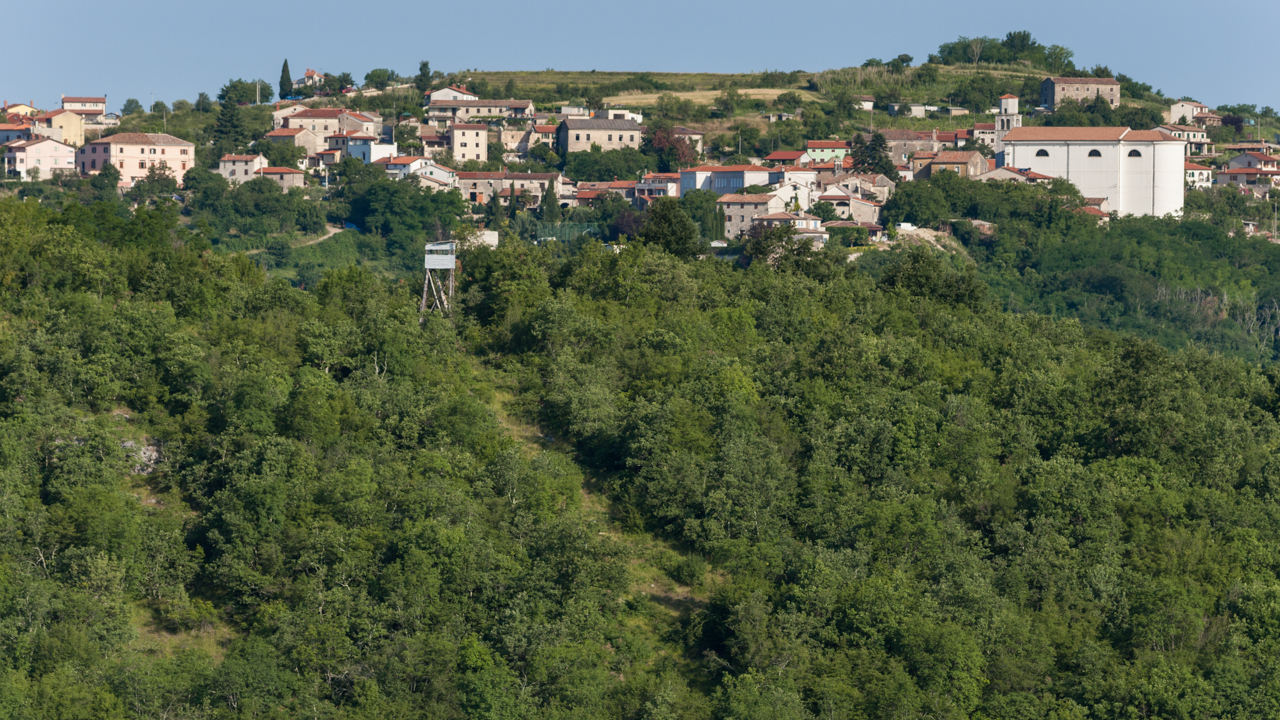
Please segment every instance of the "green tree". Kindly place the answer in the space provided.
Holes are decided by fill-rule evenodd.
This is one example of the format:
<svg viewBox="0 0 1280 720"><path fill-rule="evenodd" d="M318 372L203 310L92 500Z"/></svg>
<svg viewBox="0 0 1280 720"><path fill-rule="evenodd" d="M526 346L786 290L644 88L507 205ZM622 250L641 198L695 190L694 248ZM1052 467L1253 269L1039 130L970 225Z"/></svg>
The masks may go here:
<svg viewBox="0 0 1280 720"><path fill-rule="evenodd" d="M167 114L169 110L168 106L162 101L157 101L150 107L150 112L153 114Z"/></svg>
<svg viewBox="0 0 1280 720"><path fill-rule="evenodd" d="M383 90L395 79L395 72L385 68L379 68L369 71L364 78L364 83L366 87L371 87L379 90Z"/></svg>
<svg viewBox="0 0 1280 720"><path fill-rule="evenodd" d="M125 101L122 107L121 114L127 116L137 114L144 112L142 105L137 99L130 98Z"/></svg>
<svg viewBox="0 0 1280 720"><path fill-rule="evenodd" d="M432 86L432 75L429 61L423 60L419 64L419 68L414 80L415 87L419 92L424 94L430 90Z"/></svg>
<svg viewBox="0 0 1280 720"><path fill-rule="evenodd" d="M282 98L293 95L293 80L291 76L287 57L283 62L279 83L279 96Z"/></svg>
<svg viewBox="0 0 1280 720"><path fill-rule="evenodd" d="M655 199L648 208L644 222L639 235L648 244L658 246L675 256L688 259L695 257L703 248L697 225L681 207L678 199L665 197Z"/></svg>
<svg viewBox="0 0 1280 720"><path fill-rule="evenodd" d="M207 113L212 111L214 106L210 96L204 92L200 92L198 95L194 105L194 111L202 113Z"/></svg>

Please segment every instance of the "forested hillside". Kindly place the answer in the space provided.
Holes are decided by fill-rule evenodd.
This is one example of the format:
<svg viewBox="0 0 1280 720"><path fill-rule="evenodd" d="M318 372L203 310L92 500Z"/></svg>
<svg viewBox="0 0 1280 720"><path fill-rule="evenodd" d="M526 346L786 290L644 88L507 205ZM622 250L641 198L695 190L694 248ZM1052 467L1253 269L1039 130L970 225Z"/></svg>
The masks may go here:
<svg viewBox="0 0 1280 720"><path fill-rule="evenodd" d="M1168 258L1216 258L1216 288L1264 275L1270 256L1206 223L1113 225L1106 247L1064 197L1025 187L1025 202L993 237L956 230L976 261L915 250L851 265L838 252L785 254L772 264L680 259L636 240L618 255L590 242L573 254L508 236L501 247L466 253L457 317L419 316L416 283L358 265L330 270L304 290L268 276L246 256L217 254L162 205L132 213L108 202L56 209L36 202L0 200L0 659L0 716L37 719L110 718L1258 718L1280 713L1280 608L1276 373L1197 345L1177 350L1068 317L1062 289L1100 264L1187 286ZM905 197L897 212L936 210L938 197ZM944 182L927 184L954 210Z"/></svg>

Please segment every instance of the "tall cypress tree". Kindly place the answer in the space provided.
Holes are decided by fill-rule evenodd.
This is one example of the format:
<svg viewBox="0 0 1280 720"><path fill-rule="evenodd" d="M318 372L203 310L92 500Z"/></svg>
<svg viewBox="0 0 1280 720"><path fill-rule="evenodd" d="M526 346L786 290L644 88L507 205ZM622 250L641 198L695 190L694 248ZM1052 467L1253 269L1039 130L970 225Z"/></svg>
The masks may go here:
<svg viewBox="0 0 1280 720"><path fill-rule="evenodd" d="M284 98L292 95L293 83L287 59L285 59L283 65L279 83L279 98Z"/></svg>

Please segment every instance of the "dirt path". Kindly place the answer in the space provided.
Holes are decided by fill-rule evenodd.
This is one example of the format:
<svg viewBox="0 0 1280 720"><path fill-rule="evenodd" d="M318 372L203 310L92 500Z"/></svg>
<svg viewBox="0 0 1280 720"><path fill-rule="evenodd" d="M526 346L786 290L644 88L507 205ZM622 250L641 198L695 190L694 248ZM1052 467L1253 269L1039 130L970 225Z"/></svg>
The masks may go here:
<svg viewBox="0 0 1280 720"><path fill-rule="evenodd" d="M308 246L317 244L344 230L342 227L328 226L326 232L322 235L318 237L295 245L290 246L296 248ZM263 252L266 248L260 248L252 250L246 251L245 254L250 255Z"/></svg>

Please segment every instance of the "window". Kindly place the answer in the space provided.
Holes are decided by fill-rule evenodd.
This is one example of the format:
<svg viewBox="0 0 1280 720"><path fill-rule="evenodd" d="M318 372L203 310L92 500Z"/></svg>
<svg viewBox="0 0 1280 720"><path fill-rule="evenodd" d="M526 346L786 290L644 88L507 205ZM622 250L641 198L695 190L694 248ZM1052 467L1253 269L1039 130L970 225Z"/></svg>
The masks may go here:
<svg viewBox="0 0 1280 720"><path fill-rule="evenodd" d="M180 154L182 155L186 155L188 154L188 150L184 148L180 150Z"/></svg>
<svg viewBox="0 0 1280 720"><path fill-rule="evenodd" d="M95 159L91 161L91 167L95 169L97 168L96 161L96 159Z"/></svg>
<svg viewBox="0 0 1280 720"><path fill-rule="evenodd" d="M575 141L580 141L581 139L581 138L580 134L575 134L575 138L574 136Z"/></svg>
<svg viewBox="0 0 1280 720"><path fill-rule="evenodd" d="M187 164L185 161L181 163L181 169L185 171L187 168Z"/></svg>
<svg viewBox="0 0 1280 720"><path fill-rule="evenodd" d="M1101 157L1100 151L1096 149L1089 150L1088 157Z"/></svg>
<svg viewBox="0 0 1280 720"><path fill-rule="evenodd" d="M91 152L94 154L98 153L97 152L97 146L93 147Z"/></svg>
<svg viewBox="0 0 1280 720"><path fill-rule="evenodd" d="M630 135L630 141L634 142L635 138L635 137L634 134Z"/></svg>
<svg viewBox="0 0 1280 720"><path fill-rule="evenodd" d="M145 161L139 161L138 165L140 170L141 169L145 169L146 165Z"/></svg>
<svg viewBox="0 0 1280 720"><path fill-rule="evenodd" d="M125 165L124 161L120 161L119 163L120 169L124 169Z"/></svg>
<svg viewBox="0 0 1280 720"><path fill-rule="evenodd" d="M1128 157L1142 157L1141 151L1135 149L1128 152Z"/></svg>
<svg viewBox="0 0 1280 720"><path fill-rule="evenodd" d="M607 136L607 140L610 142L612 142L612 134L610 134Z"/></svg>
<svg viewBox="0 0 1280 720"><path fill-rule="evenodd" d="M1036 152L1036 157L1048 157L1049 153L1045 149L1041 149Z"/></svg>

